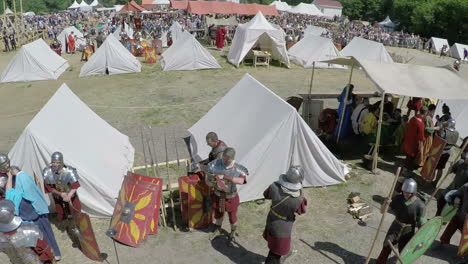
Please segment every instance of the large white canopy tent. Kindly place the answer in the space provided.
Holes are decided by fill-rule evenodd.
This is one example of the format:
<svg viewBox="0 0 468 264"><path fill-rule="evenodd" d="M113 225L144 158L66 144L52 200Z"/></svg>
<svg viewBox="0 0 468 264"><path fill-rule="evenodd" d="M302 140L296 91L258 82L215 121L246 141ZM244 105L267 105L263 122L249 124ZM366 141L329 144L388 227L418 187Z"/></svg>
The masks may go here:
<svg viewBox="0 0 468 264"><path fill-rule="evenodd" d="M7 15L13 14L13 11L9 8L8 7L4 10L4 14Z"/></svg>
<svg viewBox="0 0 468 264"><path fill-rule="evenodd" d="M213 56L196 40L194 36L187 32L183 32L179 37L177 41L162 54L161 63L163 71L180 70L195 70L206 69L221 68L221 67Z"/></svg>
<svg viewBox="0 0 468 264"><path fill-rule="evenodd" d="M79 5L76 0L75 0L72 5L69 6L68 9L76 9L80 7L80 3Z"/></svg>
<svg viewBox="0 0 468 264"><path fill-rule="evenodd" d="M450 49L450 54L451 56L460 60L468 61L468 56L465 60L464 57L464 49L468 50L468 45L456 43L454 43Z"/></svg>
<svg viewBox="0 0 468 264"><path fill-rule="evenodd" d="M90 6L95 8L101 6L102 6L99 2L98 0L94 0L90 5Z"/></svg>
<svg viewBox="0 0 468 264"><path fill-rule="evenodd" d="M351 57L341 57L323 62L351 66L351 75L349 79L351 83L353 69L360 66L366 73L369 79L375 84L377 89L381 94L383 102L384 94L394 94L415 97L421 97L443 99L449 99L468 100L468 82L462 78L452 70L442 67L435 67L409 64L393 63L382 63ZM379 145L378 143L380 138L383 111L380 107L380 113L376 144L373 155L373 169L377 169L377 161ZM346 90L346 98L349 91L349 84Z"/></svg>
<svg viewBox="0 0 468 264"><path fill-rule="evenodd" d="M77 35L77 38L75 38L75 47L77 47L85 43L83 33L79 31L76 27L72 26L66 28L57 36L57 40L60 41L62 48L62 50L63 54L66 50L67 49L68 37L73 31L73 36Z"/></svg>
<svg viewBox="0 0 468 264"><path fill-rule="evenodd" d="M239 65L252 48L257 46L261 49L270 51L274 60L275 58L289 67L289 59L287 53L285 42L285 34L283 30L275 25L270 24L260 11L259 13L247 23L238 25L228 54L228 61L238 67Z"/></svg>
<svg viewBox="0 0 468 264"><path fill-rule="evenodd" d="M387 51L382 43L380 43L358 37L354 37L351 41L340 53L344 56L351 56L360 59L374 61L384 63L393 63L393 59Z"/></svg>
<svg viewBox="0 0 468 264"><path fill-rule="evenodd" d="M76 168L80 177L80 187L77 191L85 212L93 216L108 217L112 215L120 187L124 176L132 167L134 159L134 150L127 136L122 134L98 116L68 88L64 83L27 126L9 153L12 165L16 165L39 181L39 186L43 186L42 171L50 162L50 157L53 152L58 151L63 152L65 164ZM56 120L66 120L66 130L63 123Z"/></svg>
<svg viewBox="0 0 468 264"><path fill-rule="evenodd" d="M175 20L171 26L170 25L169 32L171 32L171 37L173 42L176 42L178 38L180 38L183 32L183 27L176 21Z"/></svg>
<svg viewBox="0 0 468 264"><path fill-rule="evenodd" d="M276 0L278 1L274 1L269 5L275 5L276 9L279 11L286 11L291 9L292 7L287 4L289 3L283 2L280 0Z"/></svg>
<svg viewBox="0 0 468 264"><path fill-rule="evenodd" d="M308 35L293 46L288 50L288 53L291 61L303 66L305 68L345 68L340 65L324 63L320 62L321 61L331 59L342 55L341 54L330 39L318 36Z"/></svg>
<svg viewBox="0 0 468 264"><path fill-rule="evenodd" d="M432 50L436 51L436 52L440 53L441 50L444 45L448 46L447 47L447 52L449 48L450 47L448 43L447 39L438 38L434 37L431 37L425 44L425 49L426 47L427 49L432 42Z"/></svg>
<svg viewBox="0 0 468 264"><path fill-rule="evenodd" d="M245 166L249 172L247 179L248 184L239 186L239 194L242 202L261 198L263 191L292 165L301 165L305 171L304 186L323 186L337 184L345 181L344 177L350 170L332 154L304 121L295 108L290 105L248 74L246 74L228 93L195 124L189 129L194 159L198 161L207 156L210 150L205 141L206 133L213 131L221 135L226 144L235 148L236 152L236 161ZM219 118L223 116L229 116L228 120ZM255 128L253 129L238 129L240 128ZM243 107L238 107L240 102Z"/></svg>
<svg viewBox="0 0 468 264"><path fill-rule="evenodd" d="M141 64L111 33L106 39L101 46L82 67L80 73L80 77L104 74L108 73L109 75L129 73L141 72Z"/></svg>
<svg viewBox="0 0 468 264"><path fill-rule="evenodd" d="M31 43L22 46L20 50L10 62L0 76L0 83L13 82L23 82L45 80L56 80L65 70L69 68L69 65L67 61L52 50L50 48L44 40L39 39Z"/></svg>
<svg viewBox="0 0 468 264"><path fill-rule="evenodd" d="M295 14L311 15L316 16L324 16L324 14L313 4L312 4L301 3L296 6L288 10L287 12Z"/></svg>
<svg viewBox="0 0 468 264"><path fill-rule="evenodd" d="M329 32L324 28L316 26L310 25L304 30L304 37L306 37L310 35L315 36L322 36L320 35L325 34Z"/></svg>
<svg viewBox="0 0 468 264"><path fill-rule="evenodd" d="M397 25L393 22L392 21L388 15L384 20L378 23L379 26L384 28L392 32L393 32L396 26Z"/></svg>

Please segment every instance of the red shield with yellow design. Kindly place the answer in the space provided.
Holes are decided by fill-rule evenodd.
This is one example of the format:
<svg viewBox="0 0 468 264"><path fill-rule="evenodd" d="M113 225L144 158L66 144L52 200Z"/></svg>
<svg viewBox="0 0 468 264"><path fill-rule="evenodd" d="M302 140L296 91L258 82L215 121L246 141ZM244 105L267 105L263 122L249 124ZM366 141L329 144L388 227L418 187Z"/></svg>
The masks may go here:
<svg viewBox="0 0 468 264"><path fill-rule="evenodd" d="M142 241L146 239L151 229L151 223L154 222L154 215L157 198L157 191L160 190L160 185L154 184L146 181L136 180L132 174L125 176L120 192L117 203L115 207L109 230L112 238L121 243L134 247L138 247Z"/></svg>
<svg viewBox="0 0 468 264"><path fill-rule="evenodd" d="M211 203L210 198L210 190L203 180L203 175L194 174L189 176L179 177L179 187L181 206L181 210L183 223L187 225L190 228L198 229L207 227L212 222L212 212L210 207Z"/></svg>
<svg viewBox="0 0 468 264"><path fill-rule="evenodd" d="M188 226L189 221L188 208L188 199L189 186L190 182L197 182L200 178L196 175L191 175L189 176L185 176L179 177L178 181L179 187L180 207L182 219L182 223Z"/></svg>
<svg viewBox="0 0 468 264"><path fill-rule="evenodd" d="M440 137L436 135L434 135L433 141L430 149L428 153L427 154L427 159L422 168L421 173L422 178L429 182L433 181L434 176L434 172L438 163L444 148L446 144L446 141Z"/></svg>
<svg viewBox="0 0 468 264"><path fill-rule="evenodd" d="M92 227L89 216L87 214L79 212L71 206L70 207L71 213L73 217L74 224L74 228L73 233L76 237L80 245L80 249L85 256L92 260L97 261L102 261L104 260L101 255Z"/></svg>
<svg viewBox="0 0 468 264"><path fill-rule="evenodd" d="M145 63L156 63L156 52L155 48L151 47L146 47L145 50Z"/></svg>
<svg viewBox="0 0 468 264"><path fill-rule="evenodd" d="M459 246L458 251L458 256L465 257L467 257L468 255L468 217L465 217L465 218L462 235Z"/></svg>
<svg viewBox="0 0 468 264"><path fill-rule="evenodd" d="M157 189L155 195L156 193L156 199L154 209L154 213L153 218L150 224L150 229L149 234L157 234L159 221L159 217L161 201L161 195L162 191L163 179L162 178L150 177L128 172L128 175L134 179L138 181L142 181L157 185Z"/></svg>

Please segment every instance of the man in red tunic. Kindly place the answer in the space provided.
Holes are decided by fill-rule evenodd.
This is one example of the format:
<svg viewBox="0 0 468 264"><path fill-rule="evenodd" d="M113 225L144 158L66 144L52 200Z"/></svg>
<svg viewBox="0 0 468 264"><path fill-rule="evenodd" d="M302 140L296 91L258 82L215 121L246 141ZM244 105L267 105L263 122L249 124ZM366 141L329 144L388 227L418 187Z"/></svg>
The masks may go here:
<svg viewBox="0 0 468 264"><path fill-rule="evenodd" d="M425 136L424 137L425 129L424 117L427 113L427 107L422 107L417 115L409 120L405 136L403 141L402 148L406 154L406 158L404 166L407 169L412 171L417 168L420 163L419 159L423 159L422 158Z"/></svg>
<svg viewBox="0 0 468 264"><path fill-rule="evenodd" d="M227 32L225 28L220 26L217 30L216 33L216 44L217 48L221 50L222 49L224 48L224 40L225 42Z"/></svg>
<svg viewBox="0 0 468 264"><path fill-rule="evenodd" d="M54 199L57 216L59 221L66 220L71 213L69 206L70 206L70 201L74 209L81 212L81 204L76 192L79 187L80 187L78 174L75 168L65 165L63 159L62 153L58 152L53 152L51 159L51 165L43 169L44 186L47 193L52 193Z"/></svg>
<svg viewBox="0 0 468 264"><path fill-rule="evenodd" d="M303 196L302 187L302 182L304 178L304 170L299 166L291 166L286 174L280 175L279 180L270 185L264 192L264 198L272 200L272 204L267 218L266 225L263 236L268 243L269 252L264 264L279 264L282 256L290 255L291 236L292 228L295 218L295 214L300 215L305 213L307 204L307 199Z"/></svg>
<svg viewBox="0 0 468 264"><path fill-rule="evenodd" d="M75 40L73 36L74 32L72 30L71 34L68 35L68 49L69 53L70 53L74 54L75 52Z"/></svg>
<svg viewBox="0 0 468 264"><path fill-rule="evenodd" d="M210 240L223 233L221 228L223 221L225 212L227 212L229 217L229 221L231 225L231 232L228 238L229 243L233 241L236 233L237 223L237 212L240 202L236 186L238 184L245 184L248 173L247 169L243 166L235 162L235 150L232 148L226 148L221 159L216 159L208 164L207 172L215 177L207 175L207 184L212 185L215 189L214 194L214 198L212 203L212 207L214 211L214 216L216 220L214 232L210 236Z"/></svg>

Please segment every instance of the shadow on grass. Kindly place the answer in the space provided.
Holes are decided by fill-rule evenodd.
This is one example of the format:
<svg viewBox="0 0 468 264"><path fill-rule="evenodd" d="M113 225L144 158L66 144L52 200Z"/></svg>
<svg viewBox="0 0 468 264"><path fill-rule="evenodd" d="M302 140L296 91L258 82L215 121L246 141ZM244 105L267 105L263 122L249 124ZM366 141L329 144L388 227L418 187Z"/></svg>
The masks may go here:
<svg viewBox="0 0 468 264"><path fill-rule="evenodd" d="M336 244L329 242L316 242L312 245L302 239L298 239L302 242L309 247L328 259L329 261L326 263L334 263L338 264L340 263L328 255L327 252L331 253L339 257L344 261L342 262L348 264L365 263L365 257L354 253L347 250Z"/></svg>
<svg viewBox="0 0 468 264"><path fill-rule="evenodd" d="M232 246L228 245L228 242L226 234L225 235L217 237L211 241L212 247L216 250L230 259L233 263L240 264L259 264L264 263L266 257L247 250L240 244L236 242Z"/></svg>

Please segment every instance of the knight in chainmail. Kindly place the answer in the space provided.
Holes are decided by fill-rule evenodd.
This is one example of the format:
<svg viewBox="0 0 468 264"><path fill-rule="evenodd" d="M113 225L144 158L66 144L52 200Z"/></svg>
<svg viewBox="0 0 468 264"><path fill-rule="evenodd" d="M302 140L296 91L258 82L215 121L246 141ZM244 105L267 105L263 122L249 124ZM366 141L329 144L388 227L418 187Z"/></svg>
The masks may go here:
<svg viewBox="0 0 468 264"><path fill-rule="evenodd" d="M2 200L0 203L0 252L4 252L10 259L10 262L14 264L33 264L52 263L54 256L51 249L43 239L43 235L39 228L36 224L22 221L21 217L15 215L14 203L9 200Z"/></svg>
<svg viewBox="0 0 468 264"><path fill-rule="evenodd" d="M235 150L232 148L226 148L221 159L216 159L208 164L207 173L205 180L208 185L214 187L214 194L212 203L212 207L214 211L215 223L215 227L209 239L213 239L222 233L221 227L223 222L225 212L227 212L229 217L229 221L231 225L231 233L229 234L228 241L233 242L235 237L237 225L237 211L240 204L240 201L236 185L246 183L248 172L245 167L235 162Z"/></svg>
<svg viewBox="0 0 468 264"><path fill-rule="evenodd" d="M80 186L78 173L75 168L65 165L63 154L59 152L54 152L51 157L51 165L43 169L43 174L44 184L46 192L53 194L58 221L66 220L71 215L70 206L70 202L77 211L81 211L81 204L77 194L77 190Z"/></svg>
<svg viewBox="0 0 468 264"><path fill-rule="evenodd" d="M417 182L413 179L409 178L404 181L401 189L403 193L397 195L390 200L386 199L382 207L382 211L386 206L386 204L390 202L390 209L395 213L395 218L388 231L384 241L384 245L375 264L386 264L389 256L392 250L388 243L392 243L392 245L398 245L398 250L401 252L414 235L416 231L416 228L420 228L424 224L425 220L424 216L425 210L425 204L417 195Z"/></svg>
<svg viewBox="0 0 468 264"><path fill-rule="evenodd" d="M291 166L286 174L280 175L279 180L270 185L263 194L265 198L272 201L271 207L267 217L266 224L263 236L268 243L269 252L264 264L280 264L282 256L288 256L292 251L290 250L291 244L291 238L292 228L295 221L296 214L300 215L306 212L307 201L302 192L302 184L304 177L304 170L299 166Z"/></svg>

